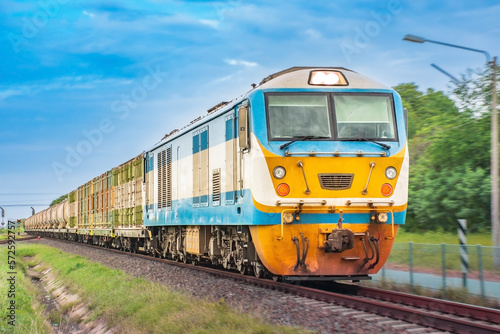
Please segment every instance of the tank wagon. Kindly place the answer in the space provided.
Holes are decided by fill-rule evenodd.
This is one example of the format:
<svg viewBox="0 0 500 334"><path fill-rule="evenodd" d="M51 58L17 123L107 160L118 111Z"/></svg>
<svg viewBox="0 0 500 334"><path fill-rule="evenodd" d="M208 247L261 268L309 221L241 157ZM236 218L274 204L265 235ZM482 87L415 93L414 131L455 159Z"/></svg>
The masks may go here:
<svg viewBox="0 0 500 334"><path fill-rule="evenodd" d="M409 164L405 114L400 97L395 91L355 72L342 68L295 67L270 75L241 98L220 104L182 129L173 131L160 142L129 161L93 179L68 195L68 200L30 217L25 224L29 232L134 251L141 250L154 255L192 263L206 261L243 273L252 272L259 277L267 274L292 280L311 279L341 279L360 280L379 271L389 255L399 226L404 223L407 205Z"/></svg>

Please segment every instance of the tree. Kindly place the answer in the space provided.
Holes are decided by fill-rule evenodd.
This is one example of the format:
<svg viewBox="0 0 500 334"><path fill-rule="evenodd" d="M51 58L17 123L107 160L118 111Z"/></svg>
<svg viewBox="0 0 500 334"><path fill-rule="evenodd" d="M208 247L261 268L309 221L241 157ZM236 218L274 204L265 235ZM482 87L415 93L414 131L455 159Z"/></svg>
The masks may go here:
<svg viewBox="0 0 500 334"><path fill-rule="evenodd" d="M430 89L423 94L414 83L402 84L395 87L402 98L404 105L408 110L409 126L410 174L409 201L406 228L412 231L441 229L451 231L456 229L456 220L460 218L468 219L470 231L476 231L488 229L490 222L489 214L490 200L489 142L490 132L489 114L485 113L482 101L472 105L469 101L475 101L471 91L477 92L482 83L474 81L474 86L468 81L462 90L455 90L454 100L442 92Z"/></svg>

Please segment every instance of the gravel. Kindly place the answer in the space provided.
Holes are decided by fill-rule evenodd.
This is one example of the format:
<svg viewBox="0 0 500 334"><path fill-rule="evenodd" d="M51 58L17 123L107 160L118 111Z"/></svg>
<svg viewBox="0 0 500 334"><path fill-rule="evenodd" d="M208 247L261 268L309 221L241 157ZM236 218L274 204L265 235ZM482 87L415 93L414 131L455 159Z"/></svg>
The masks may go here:
<svg viewBox="0 0 500 334"><path fill-rule="evenodd" d="M81 255L109 267L121 270L136 277L141 277L150 281L162 284L173 290L204 300L217 301L224 299L225 303L238 311L250 314L271 323L276 324L300 327L322 333L368 333L372 334L393 333L437 333L438 331L422 328L414 325L365 312L359 311L306 298L294 296L283 292L252 286L226 279L217 277L192 269L154 262L132 257L126 253L120 254L105 252L103 257L103 250L91 248L82 245L65 243L55 240L42 238L42 239L27 242L34 243L42 243L70 253Z"/></svg>

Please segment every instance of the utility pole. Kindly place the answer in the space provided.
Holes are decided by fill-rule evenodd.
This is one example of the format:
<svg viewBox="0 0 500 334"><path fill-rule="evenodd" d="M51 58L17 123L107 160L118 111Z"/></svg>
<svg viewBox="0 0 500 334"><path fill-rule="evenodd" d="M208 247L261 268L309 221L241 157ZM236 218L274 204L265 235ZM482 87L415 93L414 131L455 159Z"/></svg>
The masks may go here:
<svg viewBox="0 0 500 334"><path fill-rule="evenodd" d="M497 199L491 203L492 213L491 211L492 227L492 238L494 249L494 267L499 269L500 265L499 231L499 207L498 178L499 171L498 158L498 122L497 99L497 92L496 88L497 84L497 57L493 57L493 59L490 63L492 74L492 89L491 107L492 111L491 120L491 175L493 184L492 185L492 199Z"/></svg>

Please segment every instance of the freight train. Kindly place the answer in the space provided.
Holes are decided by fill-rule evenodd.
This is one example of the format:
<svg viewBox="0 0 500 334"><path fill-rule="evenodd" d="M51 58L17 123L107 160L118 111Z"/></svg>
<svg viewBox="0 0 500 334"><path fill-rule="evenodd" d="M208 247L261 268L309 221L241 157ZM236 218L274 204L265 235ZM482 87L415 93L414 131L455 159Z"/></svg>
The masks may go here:
<svg viewBox="0 0 500 334"><path fill-rule="evenodd" d="M116 248L132 252L142 251L152 255L192 263L205 262L261 277L265 275L291 280L360 280L378 272L388 258L399 226L404 223L407 209L409 160L407 142L407 116L400 97L394 90L351 70L331 67L294 67L268 76L242 97L218 105L180 130L173 130L158 143L126 162L98 176L69 193L66 200L28 218L24 226L29 233Z"/></svg>

